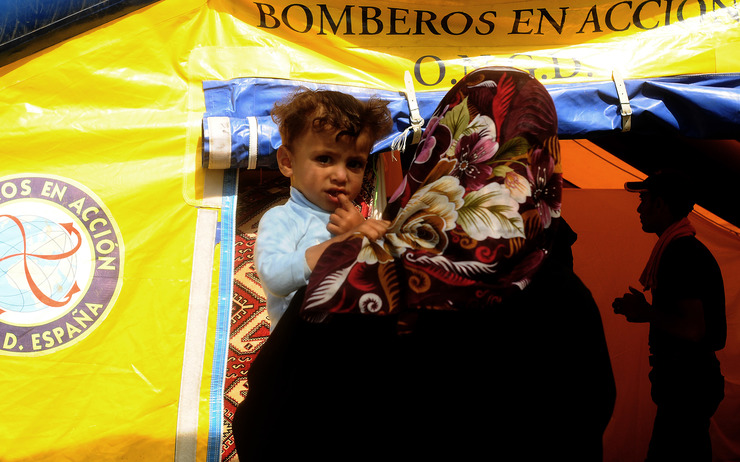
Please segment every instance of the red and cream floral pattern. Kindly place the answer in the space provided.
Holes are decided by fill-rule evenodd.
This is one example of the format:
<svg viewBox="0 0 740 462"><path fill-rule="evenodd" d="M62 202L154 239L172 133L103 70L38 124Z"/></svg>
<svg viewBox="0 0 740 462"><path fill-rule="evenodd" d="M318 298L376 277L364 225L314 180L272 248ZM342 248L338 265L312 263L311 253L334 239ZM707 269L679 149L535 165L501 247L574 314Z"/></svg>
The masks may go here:
<svg viewBox="0 0 740 462"><path fill-rule="evenodd" d="M488 68L472 72L452 88L441 102L428 124L413 161L399 188L391 198L384 216L392 222L385 237L373 243L360 234L329 247L313 272L302 309L308 319L321 319L331 313L353 312L387 314L424 309L456 309L491 306L506 296L507 292L524 288L549 250L553 219L560 216L562 179L555 109L550 96L541 84L524 72L508 69Z"/></svg>

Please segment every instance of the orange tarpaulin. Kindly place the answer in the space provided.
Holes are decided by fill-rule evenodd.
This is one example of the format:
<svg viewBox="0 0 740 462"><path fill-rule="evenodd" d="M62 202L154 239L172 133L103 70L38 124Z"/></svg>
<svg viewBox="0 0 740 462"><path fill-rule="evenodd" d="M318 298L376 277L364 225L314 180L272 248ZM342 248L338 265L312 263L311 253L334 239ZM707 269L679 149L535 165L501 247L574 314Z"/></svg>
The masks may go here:
<svg viewBox="0 0 740 462"><path fill-rule="evenodd" d="M604 436L605 461L642 461L647 449L655 408L650 397L647 333L648 324L631 324L612 312L611 300L627 291L628 284L639 288L638 278L658 237L642 232L636 209L639 203L638 195L623 191L623 183L644 175L588 141L561 141L563 169L566 180L583 189L564 188L563 215L579 237L573 247L576 272L592 292L600 308L617 387L617 399L613 416ZM723 272L727 304L728 338L726 348L718 353L725 379L725 398L712 420L711 433L715 460L736 460L740 446L740 342L740 281L735 275L740 274L740 230L700 208L689 217L697 230L697 236L713 253Z"/></svg>

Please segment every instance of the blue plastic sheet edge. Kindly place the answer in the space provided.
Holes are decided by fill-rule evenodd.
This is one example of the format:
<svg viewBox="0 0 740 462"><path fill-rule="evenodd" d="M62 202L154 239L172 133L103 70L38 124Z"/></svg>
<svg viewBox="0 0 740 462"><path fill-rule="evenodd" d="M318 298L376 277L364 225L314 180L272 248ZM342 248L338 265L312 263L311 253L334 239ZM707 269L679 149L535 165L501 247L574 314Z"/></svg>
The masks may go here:
<svg viewBox="0 0 740 462"><path fill-rule="evenodd" d="M740 73L673 76L650 79L637 79L624 81L633 113L631 131L639 133L675 133L694 138L719 139L740 139ZM204 115L203 166L208 168L210 143L205 129L208 117L228 117L231 121L232 157L229 168L246 168L250 133L245 120L249 116L259 118L257 167L275 168L274 152L280 144L277 128L269 117L272 105L300 87L333 89L351 94L362 100L374 96L389 100L394 123L393 132L375 146L374 153L390 149L392 141L409 126L409 111L405 95L400 92L339 85L326 85L310 82L263 78L240 78L227 81L204 81L203 88L207 111ZM552 97L558 114L558 132L561 139L581 138L622 130L619 99L613 81L566 84L547 84L546 88ZM417 92L421 117L428 121L446 91Z"/></svg>
<svg viewBox="0 0 740 462"><path fill-rule="evenodd" d="M224 172L220 229L220 258L216 328L209 397L209 425L206 458L207 462L219 462L221 458L221 452L224 400L224 390L229 340L234 277L233 264L236 227L236 200L238 188L238 180L235 169Z"/></svg>
<svg viewBox="0 0 740 462"><path fill-rule="evenodd" d="M390 101L389 106L394 123L390 134L377 142L372 152L380 152L389 150L394 139L410 125L409 109L405 94L397 91L378 90L361 87L327 84L294 80L261 78L240 78L227 81L205 81L203 84L206 112L203 117L203 166L207 168L209 164L211 148L209 117L226 117L230 119L232 156L229 168L247 168L248 162L249 131L247 117L255 117L258 121L258 146L257 167L275 168L275 152L281 143L277 127L270 117L270 112L274 103L284 98L301 87L327 89L345 92L363 100L374 96ZM427 92L419 102L419 106L422 117L431 117L438 103L446 92Z"/></svg>
<svg viewBox="0 0 740 462"><path fill-rule="evenodd" d="M721 74L700 74L644 79L624 80L632 112L632 131L642 133L670 132L693 138L718 139L740 139L740 74L736 73ZM559 132L560 138L580 138L601 133L621 130L621 116L619 112L619 102L613 82L597 82L570 85L560 84L546 86L554 101L558 114Z"/></svg>

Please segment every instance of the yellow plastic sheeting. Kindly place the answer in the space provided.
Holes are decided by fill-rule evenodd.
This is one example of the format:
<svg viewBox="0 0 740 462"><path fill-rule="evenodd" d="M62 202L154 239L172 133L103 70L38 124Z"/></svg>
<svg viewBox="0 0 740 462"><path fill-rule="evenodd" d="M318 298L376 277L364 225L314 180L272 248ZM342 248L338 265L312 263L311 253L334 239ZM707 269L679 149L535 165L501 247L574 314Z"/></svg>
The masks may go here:
<svg viewBox="0 0 740 462"><path fill-rule="evenodd" d="M237 28L241 35L223 34L224 44L244 45L243 34L253 34L259 46L292 53L290 60L280 59L273 74L288 70L308 80L325 80L372 84L375 79L401 89L404 70L412 71L419 88L447 88L473 68L489 65L512 66L528 70L544 83L555 81L562 83L589 80L610 80L614 69L625 78L643 78L669 75L736 71L738 67L739 13L734 1L687 0L682 2L661 0L619 1L568 1L557 3L532 0L455 2L444 0L431 0L422 2L384 1L350 4L333 2L307 3L266 0L259 2L230 2L219 0L212 2L214 8L229 13L242 22ZM322 56L323 65L313 65L315 56ZM349 76L348 68L356 71Z"/></svg>
<svg viewBox="0 0 740 462"><path fill-rule="evenodd" d="M200 13L208 11L202 2L162 2L0 69L0 122L4 128L0 154L0 262L0 383L4 396L0 409L0 461L172 460L174 451L197 212L182 196L188 113L188 79L183 66L189 50L198 46L198 37L190 35ZM204 460L211 358L205 357L202 393L194 398L205 423L198 425L199 458ZM215 315L211 316L206 357L212 351ZM19 325L31 330L24 336L12 334ZM214 275L211 290L212 305L217 301Z"/></svg>
<svg viewBox="0 0 740 462"><path fill-rule="evenodd" d="M1 461L166 460L174 458L180 386L198 207L220 207L220 172L204 172L198 150L203 111L201 80L256 76L285 78L403 90L403 71L412 71L417 89L445 89L475 66L512 65L527 69L546 83L609 79L614 68L625 78L738 70L737 7L717 1L564 2L555 8L544 2L420 2L324 3L164 0L11 64L0 69L0 123L3 128L0 170L0 214L19 219L3 218L2 265L16 264L11 275L20 287L35 281L42 293L59 302L70 296L59 310L87 310L57 330L42 327L61 318L44 315L36 337L14 342L5 326L0 339L0 385L5 394L0 407ZM196 399L200 417L196 435L198 460L205 460L219 262L215 260L201 392ZM107 278L116 287L104 302L77 307L83 295L93 294L106 275L96 275L100 265L110 266L111 244L120 251L118 276ZM88 262L77 292L69 284L73 273L60 273L40 256L72 252L83 252L75 264ZM51 313L34 299L0 292L3 310ZM56 248L33 243L20 230L48 212L45 226L35 228L35 236L59 236ZM86 201L63 203L76 184ZM74 225L66 237L59 227L66 220ZM20 316L26 324L37 315Z"/></svg>

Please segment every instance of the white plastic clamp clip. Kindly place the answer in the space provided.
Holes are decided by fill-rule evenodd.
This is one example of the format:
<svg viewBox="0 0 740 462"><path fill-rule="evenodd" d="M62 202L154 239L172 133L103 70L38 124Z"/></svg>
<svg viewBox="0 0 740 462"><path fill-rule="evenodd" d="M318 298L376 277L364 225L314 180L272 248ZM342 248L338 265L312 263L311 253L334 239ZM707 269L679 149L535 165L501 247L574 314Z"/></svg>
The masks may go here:
<svg viewBox="0 0 740 462"><path fill-rule="evenodd" d="M417 99L415 93L412 77L409 71L404 72L405 93L409 109L409 120L410 126L403 131L400 135L396 137L392 143L392 149L397 150L401 152L405 151L406 145L406 138L410 130L413 131L412 145L416 144L420 141L422 133L422 128L425 122L420 113Z"/></svg>
<svg viewBox="0 0 740 462"><path fill-rule="evenodd" d="M631 125L632 111L624 82L621 75L617 70L613 70L612 75L612 79L615 85L620 105L620 113L622 120L622 131L627 132L631 130Z"/></svg>

